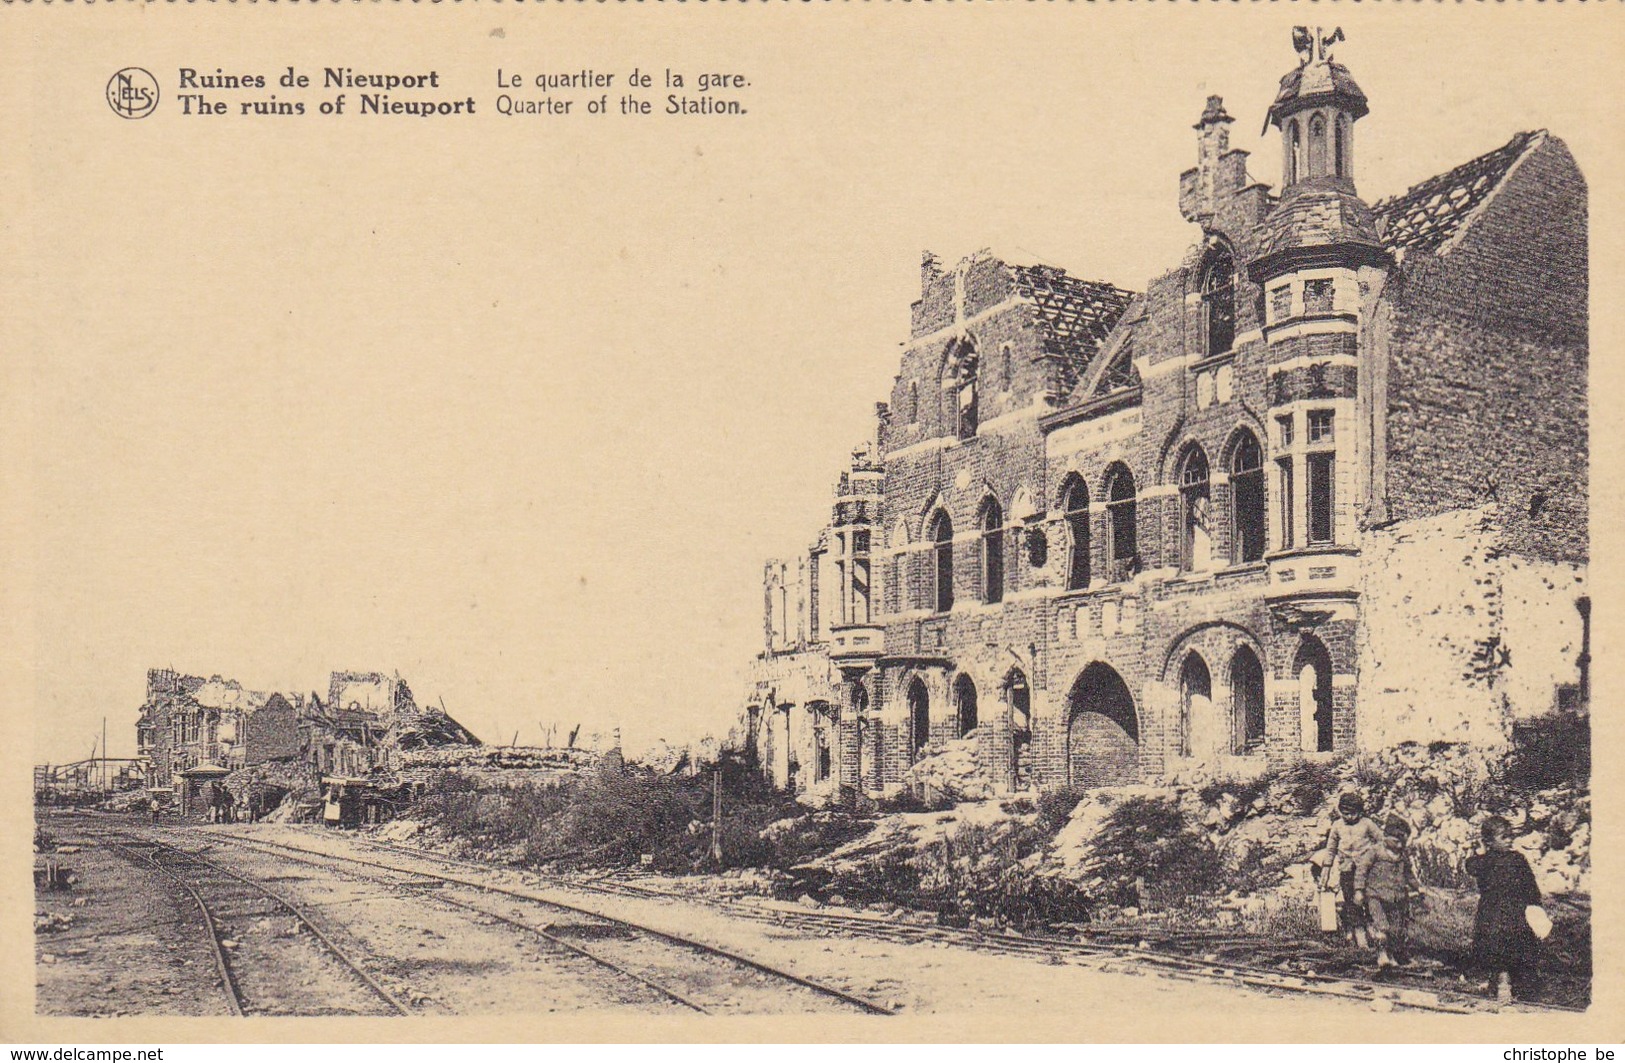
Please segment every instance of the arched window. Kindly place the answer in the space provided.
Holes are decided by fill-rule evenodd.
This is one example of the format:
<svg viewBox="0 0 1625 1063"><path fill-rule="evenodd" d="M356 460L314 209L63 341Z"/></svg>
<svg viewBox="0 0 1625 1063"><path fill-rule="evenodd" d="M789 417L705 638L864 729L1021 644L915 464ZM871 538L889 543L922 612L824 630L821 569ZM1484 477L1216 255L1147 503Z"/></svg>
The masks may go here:
<svg viewBox="0 0 1625 1063"><path fill-rule="evenodd" d="M1301 130L1297 120L1293 119L1288 123L1288 127L1285 148L1285 160L1286 184L1290 185L1296 182L1299 176L1301 144Z"/></svg>
<svg viewBox="0 0 1625 1063"><path fill-rule="evenodd" d="M1211 674L1205 662L1199 654L1192 652L1185 658L1180 675L1180 715L1177 739L1179 756L1192 756L1195 751L1208 752L1206 734L1198 736L1193 733L1205 729L1211 712Z"/></svg>
<svg viewBox="0 0 1625 1063"><path fill-rule="evenodd" d="M1137 520L1136 489L1133 477L1127 467L1119 463L1108 472L1107 485L1108 531L1109 535L1108 556L1116 563L1111 574L1114 580L1125 579L1132 575L1133 562L1137 555Z"/></svg>
<svg viewBox="0 0 1625 1063"><path fill-rule="evenodd" d="M946 512L939 510L931 522L930 537L932 544L933 569L934 603L936 611L947 612L952 608L954 598L953 563L953 530L951 520Z"/></svg>
<svg viewBox="0 0 1625 1063"><path fill-rule="evenodd" d="M924 683L917 677L908 685L906 697L911 728L911 741L916 757L925 750L929 740L929 697Z"/></svg>
<svg viewBox="0 0 1625 1063"><path fill-rule="evenodd" d="M1002 511L995 500L989 498L983 504L979 522L981 537L980 547L983 584L983 601L990 604L1002 601L1004 577L1003 522Z"/></svg>
<svg viewBox="0 0 1625 1063"><path fill-rule="evenodd" d="M1264 555L1266 524L1266 505L1261 446L1251 431L1243 431L1238 438L1232 452L1230 464L1230 482L1233 540L1232 556L1235 563L1247 563L1260 560Z"/></svg>
<svg viewBox="0 0 1625 1063"><path fill-rule="evenodd" d="M1327 158L1327 135L1325 116L1317 113L1310 120L1308 134L1309 147L1308 156L1308 176L1312 178L1324 176L1328 173Z"/></svg>
<svg viewBox="0 0 1625 1063"><path fill-rule="evenodd" d="M1180 469L1181 526L1182 530L1181 567L1188 571L1202 571L1207 568L1211 555L1211 512L1208 462L1200 446L1193 446L1187 453Z"/></svg>
<svg viewBox="0 0 1625 1063"><path fill-rule="evenodd" d="M1236 650L1231 660L1230 673L1235 734L1235 749L1238 754L1263 745L1266 730L1265 709L1264 674L1258 658L1250 648L1244 645Z"/></svg>
<svg viewBox="0 0 1625 1063"><path fill-rule="evenodd" d="M1012 347L1011 343L1004 343L1001 348L1000 364L1001 372L1000 385L1003 390L1009 390L1013 382L1013 366Z"/></svg>
<svg viewBox="0 0 1625 1063"><path fill-rule="evenodd" d="M911 423L918 421L919 408L918 382L910 381L908 389L906 412L906 422Z"/></svg>
<svg viewBox="0 0 1625 1063"><path fill-rule="evenodd" d="M1086 589L1090 583L1090 522L1088 490L1080 476L1074 475L1068 477L1063 487L1062 505L1071 543L1067 574L1067 590Z"/></svg>
<svg viewBox="0 0 1625 1063"><path fill-rule="evenodd" d="M969 439L976 435L979 421L977 383L974 374L970 372L961 384L958 393L958 436L962 439Z"/></svg>
<svg viewBox="0 0 1625 1063"><path fill-rule="evenodd" d="M1347 147L1347 139L1349 131L1349 123L1346 116L1338 116L1334 126L1334 150L1333 154L1335 175L1339 177L1350 177L1349 171Z"/></svg>
<svg viewBox="0 0 1625 1063"><path fill-rule="evenodd" d="M1220 247L1211 253L1203 270L1201 280L1204 320L1205 350L1208 355L1217 355L1230 350L1234 343L1235 329L1235 266L1233 257L1228 249Z"/></svg>
<svg viewBox="0 0 1625 1063"><path fill-rule="evenodd" d="M978 725L977 710L977 694L974 684L968 675L960 674L954 685L954 696L959 737L963 738L969 735Z"/></svg>

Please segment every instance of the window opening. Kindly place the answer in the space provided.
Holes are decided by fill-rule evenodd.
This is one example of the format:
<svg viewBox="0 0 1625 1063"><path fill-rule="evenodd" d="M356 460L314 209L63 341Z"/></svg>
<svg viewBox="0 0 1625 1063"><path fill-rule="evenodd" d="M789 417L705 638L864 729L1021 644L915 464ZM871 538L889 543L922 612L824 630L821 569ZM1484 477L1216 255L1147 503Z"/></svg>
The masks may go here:
<svg viewBox="0 0 1625 1063"><path fill-rule="evenodd" d="M1334 522L1333 518L1335 457L1329 453L1309 454L1306 459L1308 476L1308 541L1312 544L1329 543L1334 541Z"/></svg>
<svg viewBox="0 0 1625 1063"><path fill-rule="evenodd" d="M1079 477L1069 477L1064 499L1065 517L1071 540L1071 551L1068 568L1067 585L1068 590L1086 589L1090 583L1090 518L1087 487Z"/></svg>
<svg viewBox="0 0 1625 1063"><path fill-rule="evenodd" d="M981 525L981 542L983 586L983 601L989 604L997 603L1002 600L1004 577L1004 565L1002 513L998 504L989 498L983 509Z"/></svg>
<svg viewBox="0 0 1625 1063"><path fill-rule="evenodd" d="M1263 558L1265 539L1265 491L1261 449L1256 438L1249 431L1239 440L1232 456L1230 476L1233 515L1234 559L1237 563L1248 563Z"/></svg>
<svg viewBox="0 0 1625 1063"><path fill-rule="evenodd" d="M952 608L954 598L953 581L953 532L951 520L945 512L939 510L932 524L931 537L933 544L935 611L946 612Z"/></svg>
<svg viewBox="0 0 1625 1063"><path fill-rule="evenodd" d="M1211 554L1211 520L1209 474L1206 457L1199 447L1193 447L1181 467L1180 484L1183 540L1182 545L1182 567L1189 572L1206 570Z"/></svg>

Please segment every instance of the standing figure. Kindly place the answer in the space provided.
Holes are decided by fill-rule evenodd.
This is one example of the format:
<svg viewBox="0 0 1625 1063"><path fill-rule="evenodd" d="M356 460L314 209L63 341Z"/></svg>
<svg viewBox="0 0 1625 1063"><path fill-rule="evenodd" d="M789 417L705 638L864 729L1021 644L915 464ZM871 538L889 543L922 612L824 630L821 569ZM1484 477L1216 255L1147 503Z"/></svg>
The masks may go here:
<svg viewBox="0 0 1625 1063"><path fill-rule="evenodd" d="M1342 896L1341 915L1345 936L1361 948L1368 947L1364 906L1355 902L1354 875L1356 864L1367 850L1383 845L1384 837L1376 823L1365 815L1364 798L1359 793L1347 792L1338 799L1338 816L1328 832L1325 849L1325 865L1322 875L1321 886L1323 890L1340 892Z"/></svg>
<svg viewBox="0 0 1625 1063"><path fill-rule="evenodd" d="M1407 848L1411 830L1409 823L1391 814L1384 823L1384 843L1365 851L1356 862L1354 878L1354 900L1357 905L1363 905L1369 919L1371 936L1378 951L1377 961L1379 970L1409 963L1408 944L1412 901L1420 892Z"/></svg>
<svg viewBox="0 0 1625 1063"><path fill-rule="evenodd" d="M1541 904L1542 896L1526 857L1512 849L1512 829L1507 819L1492 815L1480 827L1484 851L1466 860L1466 871L1475 878L1481 894L1473 929L1473 957L1476 964L1491 974L1491 985L1500 1003L1510 1002L1515 997L1526 998L1533 990L1539 942L1529 923L1526 908Z"/></svg>

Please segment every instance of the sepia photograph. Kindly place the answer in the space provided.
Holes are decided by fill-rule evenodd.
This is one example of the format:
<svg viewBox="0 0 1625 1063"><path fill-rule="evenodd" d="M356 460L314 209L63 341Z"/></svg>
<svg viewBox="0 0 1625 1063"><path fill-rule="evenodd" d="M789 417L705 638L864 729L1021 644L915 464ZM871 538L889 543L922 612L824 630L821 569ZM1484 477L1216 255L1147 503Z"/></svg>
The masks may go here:
<svg viewBox="0 0 1625 1063"><path fill-rule="evenodd" d="M1619 960L1592 920L1619 900L1592 868L1593 528L1609 543L1614 425L1592 417L1614 367L1590 354L1594 327L1614 339L1618 244L1593 219L1625 161L1610 92L1621 40L1603 11L1427 5L951 5L879 5L125 5L12 7L17 76L0 97L14 275L5 282L6 611L15 720L7 837L31 837L30 946L4 950L6 1024L31 1036L181 1042L350 1039L347 1018L364 1041L1503 1041L1608 1036Z"/></svg>

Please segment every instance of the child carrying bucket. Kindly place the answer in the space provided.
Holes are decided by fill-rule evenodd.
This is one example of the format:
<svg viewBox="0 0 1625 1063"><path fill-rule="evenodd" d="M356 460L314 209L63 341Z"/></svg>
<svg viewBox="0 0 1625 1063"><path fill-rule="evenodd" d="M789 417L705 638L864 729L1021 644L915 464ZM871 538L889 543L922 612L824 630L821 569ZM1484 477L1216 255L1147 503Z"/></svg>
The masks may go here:
<svg viewBox="0 0 1625 1063"><path fill-rule="evenodd" d="M1354 876L1357 863L1367 851L1384 844L1384 835L1375 822L1365 815L1364 799L1359 793L1346 792L1338 800L1338 814L1328 831L1319 883L1321 891L1319 898L1322 931L1333 932L1341 926L1347 938L1362 948L1367 947L1366 918L1361 905L1356 904L1354 894Z"/></svg>

